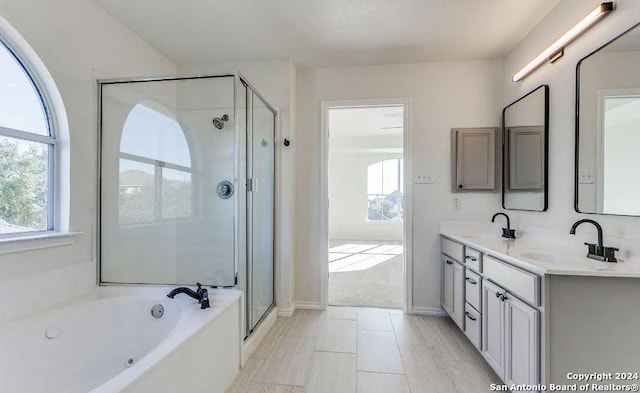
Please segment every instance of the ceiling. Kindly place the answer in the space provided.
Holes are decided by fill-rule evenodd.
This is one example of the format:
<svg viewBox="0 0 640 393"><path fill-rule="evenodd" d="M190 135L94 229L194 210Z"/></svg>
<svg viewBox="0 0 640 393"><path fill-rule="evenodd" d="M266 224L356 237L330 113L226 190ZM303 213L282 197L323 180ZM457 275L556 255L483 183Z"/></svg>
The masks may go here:
<svg viewBox="0 0 640 393"><path fill-rule="evenodd" d="M547 13L561 0L293 0L92 0L112 16L180 65L220 62L291 58L299 68L377 64L388 64L435 61L498 58L502 57L518 44Z"/></svg>
<svg viewBox="0 0 640 393"><path fill-rule="evenodd" d="M329 110L329 127L331 138L394 137L400 137L400 141L402 141L404 119L403 115L404 111L404 106L372 106L370 107L333 108Z"/></svg>

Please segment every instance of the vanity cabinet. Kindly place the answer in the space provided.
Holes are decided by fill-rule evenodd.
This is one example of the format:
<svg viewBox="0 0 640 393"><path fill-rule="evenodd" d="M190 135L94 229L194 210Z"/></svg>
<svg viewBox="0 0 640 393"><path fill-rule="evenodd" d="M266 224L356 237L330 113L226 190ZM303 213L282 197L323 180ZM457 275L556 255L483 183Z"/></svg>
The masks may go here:
<svg viewBox="0 0 640 393"><path fill-rule="evenodd" d="M541 346L540 327L541 287L540 276L488 255L464 244L441 237L443 280L442 306L473 344L481 353L487 362L506 384L540 384L540 350Z"/></svg>
<svg viewBox="0 0 640 393"><path fill-rule="evenodd" d="M508 384L537 384L539 380L538 368L539 362L539 311L516 298L509 292L497 285L484 281L482 285L483 299L482 313L483 317L483 326L482 354L498 375Z"/></svg>
<svg viewBox="0 0 640 393"><path fill-rule="evenodd" d="M464 307L465 301L464 297L465 269L462 264L443 254L442 259L443 283L442 306L445 310L459 327L464 330Z"/></svg>
<svg viewBox="0 0 640 393"><path fill-rule="evenodd" d="M498 147L497 128L455 128L451 130L452 162L452 190L456 192L489 190L495 192L497 183L497 156Z"/></svg>

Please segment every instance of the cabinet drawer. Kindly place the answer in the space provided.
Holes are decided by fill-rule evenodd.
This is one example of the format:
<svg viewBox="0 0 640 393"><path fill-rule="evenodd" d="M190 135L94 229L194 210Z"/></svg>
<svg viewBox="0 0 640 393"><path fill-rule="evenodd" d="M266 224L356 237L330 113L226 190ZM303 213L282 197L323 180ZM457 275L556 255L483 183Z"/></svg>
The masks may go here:
<svg viewBox="0 0 640 393"><path fill-rule="evenodd" d="M465 245L465 264L469 267L479 272L481 271L481 265L482 253Z"/></svg>
<svg viewBox="0 0 640 393"><path fill-rule="evenodd" d="M442 253L446 254L450 257L460 262L464 262L464 254L463 250L464 248L462 244L453 241L443 237L441 239L441 245Z"/></svg>
<svg viewBox="0 0 640 393"><path fill-rule="evenodd" d="M535 305L540 306L540 278L539 276L503 262L489 256L485 256L483 263L483 271L484 275L508 290L512 293L517 295Z"/></svg>
<svg viewBox="0 0 640 393"><path fill-rule="evenodd" d="M466 302L473 306L476 310L480 310L481 306L480 297L481 299L481 276L467 269L465 273L465 284Z"/></svg>
<svg viewBox="0 0 640 393"><path fill-rule="evenodd" d="M472 307L467 303L465 306L465 334L477 349L480 350L481 348L481 314Z"/></svg>

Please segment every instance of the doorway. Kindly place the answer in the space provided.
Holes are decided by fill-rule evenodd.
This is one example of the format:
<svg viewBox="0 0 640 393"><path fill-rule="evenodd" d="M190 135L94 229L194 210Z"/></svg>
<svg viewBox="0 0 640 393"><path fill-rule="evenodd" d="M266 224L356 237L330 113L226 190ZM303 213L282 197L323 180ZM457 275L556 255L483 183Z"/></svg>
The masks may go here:
<svg viewBox="0 0 640 393"><path fill-rule="evenodd" d="M371 103L354 102L344 103L324 103L323 122L327 132L325 144L326 175L323 179L326 187L327 204L326 209L326 260L326 304L334 306L349 306L406 309L406 277L407 199L407 162L405 155L407 140L407 102L390 101Z"/></svg>

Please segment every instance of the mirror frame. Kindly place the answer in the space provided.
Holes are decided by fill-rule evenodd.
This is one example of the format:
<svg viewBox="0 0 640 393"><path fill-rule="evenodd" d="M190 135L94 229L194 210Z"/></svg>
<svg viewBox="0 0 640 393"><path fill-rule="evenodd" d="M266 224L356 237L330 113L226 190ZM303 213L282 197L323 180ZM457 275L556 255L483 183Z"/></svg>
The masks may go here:
<svg viewBox="0 0 640 393"><path fill-rule="evenodd" d="M548 206L549 192L548 188L549 158L549 85L542 84L519 98L510 104L503 108L502 115L502 166L501 170L502 176L502 188L501 192L502 196L502 208L506 210L514 210L538 212L543 212L548 210ZM543 88L544 93L545 106L544 125L544 185L543 189L544 197L544 204L541 210L509 208L505 206L506 174L506 169L507 159L506 155L507 151L505 145L507 137L506 134L506 126L505 122L506 118L506 110L532 94Z"/></svg>
<svg viewBox="0 0 640 393"><path fill-rule="evenodd" d="M611 39L588 54L578 61L576 68L575 113L575 132L574 149L575 153L574 160L574 210L578 213L585 214L617 216L630 217L640 217L639 215L614 214L601 212L583 212L579 210L579 147L580 123L579 119L580 113L580 69L582 62L586 60L590 57L609 45L629 32L640 26L640 23L636 23Z"/></svg>

